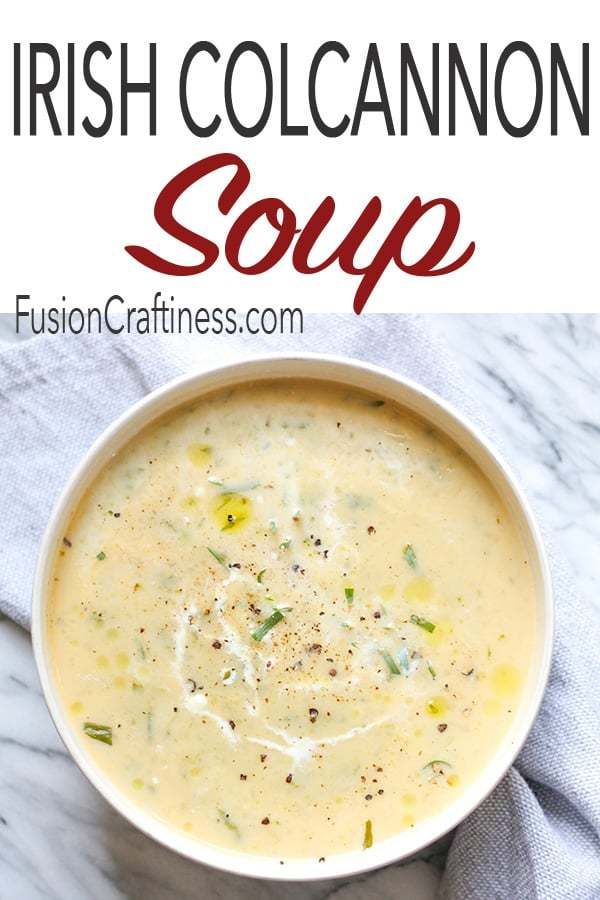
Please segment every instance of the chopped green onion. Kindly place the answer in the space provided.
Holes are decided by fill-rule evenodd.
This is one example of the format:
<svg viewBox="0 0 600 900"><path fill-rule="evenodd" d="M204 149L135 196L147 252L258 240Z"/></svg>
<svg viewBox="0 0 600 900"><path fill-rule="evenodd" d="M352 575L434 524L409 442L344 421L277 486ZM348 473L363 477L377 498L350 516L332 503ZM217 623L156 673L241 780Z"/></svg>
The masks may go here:
<svg viewBox="0 0 600 900"><path fill-rule="evenodd" d="M238 826L234 823L231 820L228 813L221 809L219 809L218 812L221 818L221 821L227 829L236 834L237 837L240 837L240 832Z"/></svg>
<svg viewBox="0 0 600 900"><path fill-rule="evenodd" d="M266 572L265 568L258 573L257 578L257 582L261 584L263 583L263 577Z"/></svg>
<svg viewBox="0 0 600 900"><path fill-rule="evenodd" d="M284 614L280 609L276 609L252 634L252 638L257 641L261 641L270 630L284 618Z"/></svg>
<svg viewBox="0 0 600 900"><path fill-rule="evenodd" d="M238 493L242 494L255 489L260 486L260 482L256 481L250 481L237 484L226 485L222 482L218 485L223 488L220 493L224 494L233 493Z"/></svg>
<svg viewBox="0 0 600 900"><path fill-rule="evenodd" d="M103 551L101 551L97 554L96 558L97 560L102 561L106 559L106 553Z"/></svg>
<svg viewBox="0 0 600 900"><path fill-rule="evenodd" d="M93 739L100 741L109 745L112 745L112 727L89 722L85 722L83 726L83 730L86 735Z"/></svg>
<svg viewBox="0 0 600 900"><path fill-rule="evenodd" d="M208 551L214 558L217 562L224 566L226 565L226 557L222 554L210 547L205 547Z"/></svg>
<svg viewBox="0 0 600 900"><path fill-rule="evenodd" d="M354 494L348 494L346 498L346 502L349 507L353 509L365 509L372 505L372 500L369 498Z"/></svg>
<svg viewBox="0 0 600 900"><path fill-rule="evenodd" d="M427 664L427 668L432 678L435 680L437 676L434 668L430 661L428 661Z"/></svg>
<svg viewBox="0 0 600 900"><path fill-rule="evenodd" d="M368 849L372 847L373 843L372 820L366 820L365 825L363 843L363 849Z"/></svg>
<svg viewBox="0 0 600 900"><path fill-rule="evenodd" d="M400 669L399 669L390 653L386 651L381 651L382 656L391 675L400 675Z"/></svg>
<svg viewBox="0 0 600 900"><path fill-rule="evenodd" d="M354 588L352 587L347 587L344 589L345 597L349 604L352 604L354 597Z"/></svg>
<svg viewBox="0 0 600 900"><path fill-rule="evenodd" d="M423 774L429 773L430 780L439 775L445 774L443 770L444 768L451 769L453 768L449 762L439 759L435 759L426 764L422 769ZM437 771L436 772L436 767L441 770Z"/></svg>
<svg viewBox="0 0 600 900"><path fill-rule="evenodd" d="M431 633L435 630L436 626L432 623L422 617L413 614L410 618L411 623L416 625L430 633Z"/></svg>
<svg viewBox="0 0 600 900"><path fill-rule="evenodd" d="M403 554L406 561L411 568L416 569L417 565L417 561L415 552L411 544L406 544L403 550Z"/></svg>
<svg viewBox="0 0 600 900"><path fill-rule="evenodd" d="M290 538L287 539L280 543L279 548L282 550L286 550L290 547L292 542Z"/></svg>
<svg viewBox="0 0 600 900"><path fill-rule="evenodd" d="M410 667L409 660L408 652L406 647L402 647L398 654L398 658L400 663L400 666L403 672L408 675Z"/></svg>
<svg viewBox="0 0 600 900"><path fill-rule="evenodd" d="M215 486L223 487L224 483L223 481L217 478L211 477L209 477L208 480L209 483Z"/></svg>

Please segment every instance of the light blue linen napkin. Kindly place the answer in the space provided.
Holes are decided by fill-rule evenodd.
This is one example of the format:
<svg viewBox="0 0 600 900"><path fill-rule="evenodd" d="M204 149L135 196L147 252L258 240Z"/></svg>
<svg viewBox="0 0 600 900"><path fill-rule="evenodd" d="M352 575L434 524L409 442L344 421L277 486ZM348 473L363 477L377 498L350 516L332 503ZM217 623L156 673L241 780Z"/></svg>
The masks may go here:
<svg viewBox="0 0 600 900"><path fill-rule="evenodd" d="M4 560L0 573L0 610L25 627L29 625L31 584L39 541L53 504L70 471L100 432L133 401L180 373L237 357L279 350L306 350L344 354L384 365L417 380L455 404L499 443L488 418L473 400L464 376L422 317L388 316L320 316L307 317L304 334L291 337L266 336L189 339L115 336L36 338L0 352L0 470L4 494L0 510L0 537ZM590 604L575 596L558 554L550 552L557 613L557 632L552 675L540 714L518 762L488 799L456 831L448 856L439 896L448 900L600 900L600 626ZM406 898L398 870L388 869L347 885L339 894L348 900ZM510 460L517 472L519 460Z"/></svg>

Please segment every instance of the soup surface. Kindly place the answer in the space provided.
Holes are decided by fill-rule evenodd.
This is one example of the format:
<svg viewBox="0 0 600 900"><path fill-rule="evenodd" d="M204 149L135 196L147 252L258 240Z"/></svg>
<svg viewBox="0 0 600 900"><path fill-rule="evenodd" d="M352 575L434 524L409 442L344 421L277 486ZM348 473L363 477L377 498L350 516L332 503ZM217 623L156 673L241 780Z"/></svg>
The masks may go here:
<svg viewBox="0 0 600 900"><path fill-rule="evenodd" d="M253 384L212 395L174 413L135 437L106 467L81 502L57 555L47 618L54 677L75 733L100 769L130 799L186 834L238 851L286 857L321 857L363 847L402 831L450 805L486 765L511 724L530 665L535 623L533 582L519 533L487 479L457 445L400 407L343 387L288 380Z"/></svg>

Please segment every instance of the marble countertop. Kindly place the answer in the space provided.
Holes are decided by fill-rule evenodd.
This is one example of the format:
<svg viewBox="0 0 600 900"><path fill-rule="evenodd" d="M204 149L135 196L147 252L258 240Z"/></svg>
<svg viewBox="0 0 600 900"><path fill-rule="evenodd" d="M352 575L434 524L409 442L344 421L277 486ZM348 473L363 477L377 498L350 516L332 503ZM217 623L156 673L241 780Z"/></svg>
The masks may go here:
<svg viewBox="0 0 600 900"><path fill-rule="evenodd" d="M13 900L47 898L62 900L130 898L186 900L208 894L212 897L293 900L333 897L360 900L374 895L374 881L318 882L306 885L254 882L213 871L202 879L203 890L198 889L198 866L162 848L130 826L104 802L70 760L51 723L39 688L28 634L6 619L0 621L0 894ZM518 462L524 489L535 499L549 529L572 568L577 590L600 606L600 564L597 550L600 540L600 417L597 397L600 391L600 316L449 316L433 317L433 327L441 332L466 371L476 397L493 413L497 429ZM383 896L432 900L440 877L436 859L390 868L375 875ZM14 338L9 316L0 316L0 343Z"/></svg>

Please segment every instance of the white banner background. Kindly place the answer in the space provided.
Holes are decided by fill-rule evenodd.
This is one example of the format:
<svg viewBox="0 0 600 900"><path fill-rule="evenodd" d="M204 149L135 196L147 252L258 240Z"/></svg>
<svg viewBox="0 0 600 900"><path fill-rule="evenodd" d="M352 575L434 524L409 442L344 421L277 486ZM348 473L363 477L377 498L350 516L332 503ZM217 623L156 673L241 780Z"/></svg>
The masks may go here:
<svg viewBox="0 0 600 900"><path fill-rule="evenodd" d="M265 196L278 196L294 210L301 226L327 193L335 196L337 211L323 244L323 254L335 246L371 196L378 194L383 200L383 214L361 258L367 261L411 198L451 197L460 207L462 220L453 258L474 239L476 254L459 272L436 278L414 278L391 266L370 298L365 311L590 311L598 308L596 257L598 195L597 78L593 39L598 16L595 4L578 0L570 2L436 3L250 3L193 4L180 2L135 4L25 3L2 5L2 78L0 115L2 148L3 248L0 311L14 311L16 293L29 293L36 305L56 304L63 295L79 306L95 305L117 291L132 305L148 305L158 289L186 304L250 306L300 305L307 311L351 311L358 280L333 266L317 276L301 276L292 269L290 252L271 272L251 278L232 271L221 252L229 225L250 202ZM306 96L308 66L317 47L327 39L343 42L351 53L347 65L333 58L321 68L319 100L334 121L354 109L368 42L378 42L395 124L399 131L399 44L408 40L428 88L432 41L440 42L441 136L429 136L413 88L409 88L409 136L387 137L380 113L365 113L359 135L327 140L311 125ZM208 273L181 279L159 275L141 267L122 248L129 243L140 244L183 264L197 261L197 254L161 232L151 213L157 193L177 172L204 156L225 151L239 154L251 168L252 183L227 218L218 213L215 200L227 179L224 172L187 192L176 208L182 222L220 244L220 259ZM26 96L29 41L48 41L58 46L65 71L55 95L62 126L66 124L66 42L76 41L76 136L52 137L40 102L38 136L12 136L12 43L23 41L23 131L28 125ZM276 91L270 122L261 137L245 140L234 133L224 116L223 81L227 56L240 40L257 40L270 56ZM541 118L532 136L515 140L502 131L493 108L493 70L501 48L515 40L529 41L538 53L545 78ZM458 136L447 136L447 42L457 41L470 72L477 77L480 42L489 42L489 135L478 137L464 98L458 101ZM550 41L559 41L579 91L582 41L590 41L590 137L580 136L561 87L558 136L550 137ZM119 136L119 43L129 42L130 79L145 81L148 75L147 41L157 41L158 135L148 137L148 100L144 94L130 97L130 135ZM186 49L197 40L213 41L223 54L216 65L204 56L190 85L198 117L208 122L216 112L224 117L218 133L208 140L188 133L178 105L179 71ZM100 119L103 107L82 83L81 62L84 47L93 40L105 40L113 50L112 59L94 61L96 76L110 86L115 106L111 134L98 140L85 135L79 125L83 116ZM279 115L279 43L289 43L290 121L309 125L309 137L281 137ZM531 108L532 70L516 60L506 75L506 105L524 120ZM241 65L233 86L240 117L251 119L264 90L256 64ZM247 244L248 259L263 255L266 237L257 230Z"/></svg>

